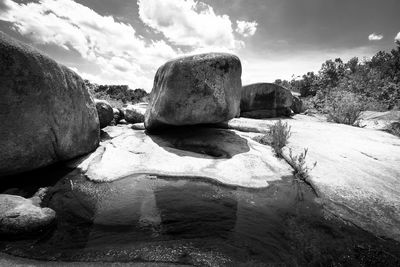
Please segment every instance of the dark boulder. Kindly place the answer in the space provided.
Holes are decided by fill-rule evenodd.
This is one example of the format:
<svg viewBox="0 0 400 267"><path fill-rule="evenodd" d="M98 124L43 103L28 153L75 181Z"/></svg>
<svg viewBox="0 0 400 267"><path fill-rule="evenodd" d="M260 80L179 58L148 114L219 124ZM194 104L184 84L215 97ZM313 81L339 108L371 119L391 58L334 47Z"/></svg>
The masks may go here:
<svg viewBox="0 0 400 267"><path fill-rule="evenodd" d="M240 109L241 111L241 117L258 118L267 118L283 116L289 116L291 113L292 99L292 95L290 91L281 86L275 84L267 83L258 83L245 86L242 89Z"/></svg>
<svg viewBox="0 0 400 267"><path fill-rule="evenodd" d="M150 97L150 102L145 117L145 126L147 130L156 130L169 125L176 126L202 124L219 123L234 118L239 112L240 105L241 77L241 63L238 57L230 54L218 53L211 53L185 57L169 61L159 68L156 74L152 91Z"/></svg>
<svg viewBox="0 0 400 267"><path fill-rule="evenodd" d="M106 101L104 100L100 100L96 99L95 101L96 107L98 114L100 124L100 128L103 128L109 126L114 118L114 114L113 109L110 104Z"/></svg>
<svg viewBox="0 0 400 267"><path fill-rule="evenodd" d="M0 32L0 152L0 176L9 175L34 169L48 165L58 161L67 160L92 151L97 148L99 141L99 121L94 102L89 93L83 80L76 73L46 56L29 46L21 43Z"/></svg>

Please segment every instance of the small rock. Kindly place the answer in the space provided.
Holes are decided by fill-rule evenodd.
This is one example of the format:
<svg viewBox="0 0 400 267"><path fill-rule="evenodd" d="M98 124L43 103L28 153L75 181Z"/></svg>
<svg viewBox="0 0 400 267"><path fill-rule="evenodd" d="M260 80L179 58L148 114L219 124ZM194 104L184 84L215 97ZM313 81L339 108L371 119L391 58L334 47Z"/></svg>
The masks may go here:
<svg viewBox="0 0 400 267"><path fill-rule="evenodd" d="M31 233L49 226L55 219L56 215L55 211L49 208L42 208L37 206L30 200L19 196L3 194L0 194L0 234L10 235Z"/></svg>
<svg viewBox="0 0 400 267"><path fill-rule="evenodd" d="M115 124L118 124L123 118L124 120L124 114L122 110L117 108L113 108L113 112L114 120Z"/></svg>
<svg viewBox="0 0 400 267"><path fill-rule="evenodd" d="M95 101L96 107L98 113L100 124L100 128L102 128L106 127L110 124L114 117L114 114L113 109L110 104L106 101L104 100L100 100L96 99Z"/></svg>
<svg viewBox="0 0 400 267"><path fill-rule="evenodd" d="M304 110L303 103L301 99L297 96L295 96L293 95L292 99L292 103L291 107L292 111L296 114L299 114L303 112Z"/></svg>

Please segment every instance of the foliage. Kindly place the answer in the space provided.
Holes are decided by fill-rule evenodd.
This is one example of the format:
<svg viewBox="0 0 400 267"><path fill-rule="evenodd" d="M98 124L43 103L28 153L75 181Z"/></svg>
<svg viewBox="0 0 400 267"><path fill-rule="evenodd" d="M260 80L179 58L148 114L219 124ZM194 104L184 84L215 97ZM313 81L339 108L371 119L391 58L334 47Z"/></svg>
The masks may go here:
<svg viewBox="0 0 400 267"><path fill-rule="evenodd" d="M365 110L365 106L363 102L360 97L353 93L344 91L337 91L331 93L326 101L326 112L328 115L328 120L338 123L356 126L361 126L359 125L361 113Z"/></svg>
<svg viewBox="0 0 400 267"><path fill-rule="evenodd" d="M132 90L126 85L99 85L91 83L87 80L84 81L89 91L95 99L101 99L106 100L114 107L121 108L127 104L134 104L140 102L148 102L149 95L146 91L142 89L138 89Z"/></svg>
<svg viewBox="0 0 400 267"><path fill-rule="evenodd" d="M300 92L302 97L313 98L307 103L318 110L324 109L329 96L332 92L341 91L351 92L360 97L358 100L362 100L368 109L380 111L395 109L400 107L400 42L396 42L396 47L389 52L384 51L380 51L370 59L365 59L360 61L357 57L352 58L346 63L339 58L332 60L328 60L323 63L318 73L309 72L301 77L293 77L291 81L277 79L275 83L285 87L296 92Z"/></svg>
<svg viewBox="0 0 400 267"><path fill-rule="evenodd" d="M268 140L270 140L272 146L275 152L278 157L282 157L282 149L288 142L289 137L290 139L291 133L291 127L285 122L284 124L280 119L279 121L270 127L269 136Z"/></svg>
<svg viewBox="0 0 400 267"><path fill-rule="evenodd" d="M292 167L294 169L295 177L300 180L305 181L306 181L309 176L309 172L317 165L317 162L314 162L313 167L308 167L306 163L306 158L308 151L308 149L304 149L304 152L303 152L298 155L294 156L291 149L289 149L289 158L288 162Z"/></svg>
<svg viewBox="0 0 400 267"><path fill-rule="evenodd" d="M279 121L275 123L276 124L270 126L269 133L261 136L254 137L253 140L254 140L264 145L269 145L270 147L271 145L274 150L277 157L281 158L282 156L282 149L288 142L289 137L290 139L291 133L291 128L287 123L283 123L280 119Z"/></svg>

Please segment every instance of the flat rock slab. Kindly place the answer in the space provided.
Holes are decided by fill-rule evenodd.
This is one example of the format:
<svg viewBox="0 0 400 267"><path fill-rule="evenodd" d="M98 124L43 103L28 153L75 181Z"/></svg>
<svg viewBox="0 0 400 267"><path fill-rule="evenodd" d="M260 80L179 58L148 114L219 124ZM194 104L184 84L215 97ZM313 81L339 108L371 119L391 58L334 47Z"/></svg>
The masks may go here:
<svg viewBox="0 0 400 267"><path fill-rule="evenodd" d="M18 234L31 233L41 229L51 224L54 220L56 215L54 209L37 207L31 200L19 196L4 194L0 194L0 234L4 234L8 235L13 234Z"/></svg>
<svg viewBox="0 0 400 267"><path fill-rule="evenodd" d="M292 149L295 155L303 152L304 148L308 148L307 162L310 167L316 160L317 164L310 174L309 180L325 203L326 208L335 214L359 226L380 236L388 237L400 241L400 138L382 131L360 128L339 124L322 122L305 115L297 115L290 119L283 120L291 126L292 135L289 141L288 148ZM259 120L238 118L228 122L224 127L253 133L257 132L261 133L266 132L269 126L277 122L277 119ZM284 153L289 154L289 150L285 149Z"/></svg>
<svg viewBox="0 0 400 267"><path fill-rule="evenodd" d="M107 127L102 135L104 140L96 151L88 156L70 164L81 169L90 180L97 181L111 181L131 175L138 174L149 174L179 177L193 177L211 179L218 182L230 185L255 188L268 186L269 181L279 180L283 177L292 175L292 170L286 162L275 157L271 148L262 145L232 130L197 127L178 128L166 132L161 135L150 135L142 130L134 130L127 126L120 126L116 127Z"/></svg>

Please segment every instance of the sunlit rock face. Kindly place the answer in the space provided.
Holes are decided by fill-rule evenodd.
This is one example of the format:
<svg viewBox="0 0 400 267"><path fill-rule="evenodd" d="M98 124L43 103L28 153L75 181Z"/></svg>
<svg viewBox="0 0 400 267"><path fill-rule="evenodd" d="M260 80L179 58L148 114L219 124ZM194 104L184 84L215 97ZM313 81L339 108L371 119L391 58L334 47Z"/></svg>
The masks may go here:
<svg viewBox="0 0 400 267"><path fill-rule="evenodd" d="M74 72L68 68L59 64L31 47L23 44L0 32L0 158L0 176L22 172L45 166L58 161L70 159L92 151L99 145L99 121L95 105L82 79Z"/></svg>
<svg viewBox="0 0 400 267"><path fill-rule="evenodd" d="M241 113L241 117L258 118L269 118L281 116L288 116L291 112L290 108L292 105L292 95L290 90L284 88L278 85L269 83L258 83L249 85L243 87L241 93L241 102L240 107Z"/></svg>
<svg viewBox="0 0 400 267"><path fill-rule="evenodd" d="M147 130L158 130L167 126L176 126L202 124L217 123L231 119L238 115L240 107L241 87L241 63L238 57L230 54L218 53L209 53L175 59L166 63L158 69L156 74L148 108L145 117L145 126Z"/></svg>
<svg viewBox="0 0 400 267"><path fill-rule="evenodd" d="M143 130L134 130L128 125L123 125L116 127L105 127L104 132L106 137L95 152L79 160L70 163L70 167L78 167L88 179L98 182L112 181L136 174L150 174L177 177L190 177L206 179L230 185L255 188L268 186L269 182L279 180L284 177L293 175L289 165L276 157L271 149L254 141L238 132L224 129L218 129L195 126L189 127L177 127L166 129L157 135L149 134Z"/></svg>

